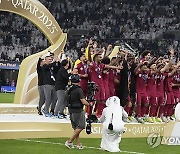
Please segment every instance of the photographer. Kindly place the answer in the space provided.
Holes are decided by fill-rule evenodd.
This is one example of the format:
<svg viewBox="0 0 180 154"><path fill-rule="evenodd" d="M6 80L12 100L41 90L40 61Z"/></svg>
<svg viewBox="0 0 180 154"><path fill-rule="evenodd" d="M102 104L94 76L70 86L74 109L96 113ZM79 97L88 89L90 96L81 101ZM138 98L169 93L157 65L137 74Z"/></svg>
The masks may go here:
<svg viewBox="0 0 180 154"><path fill-rule="evenodd" d="M119 146L119 144L121 140L121 134L125 132L126 130L125 126L124 128L124 123L122 119L124 117L126 117L127 119L128 116L126 112L123 108L120 103L120 99L116 96L114 96L107 99L106 104L107 107L103 109L102 115L99 120L102 124L103 125L102 129L102 133L101 146L100 144L101 149L105 150L109 152L118 152L120 151Z"/></svg>
<svg viewBox="0 0 180 154"><path fill-rule="evenodd" d="M83 91L79 85L80 79L79 75L77 74L73 74L70 79L72 83L72 85L68 91L68 103L69 101L68 107L70 115L71 125L72 123L72 128L74 129L74 133L73 134L70 138L70 139L65 142L65 146L69 148L69 149L74 148L73 143L74 140L76 139L77 148L79 149L83 149L82 145L80 144L80 140L79 135L81 132L85 127L85 112L83 111L83 107L84 105L88 106L92 105L85 100L85 95L84 97Z"/></svg>

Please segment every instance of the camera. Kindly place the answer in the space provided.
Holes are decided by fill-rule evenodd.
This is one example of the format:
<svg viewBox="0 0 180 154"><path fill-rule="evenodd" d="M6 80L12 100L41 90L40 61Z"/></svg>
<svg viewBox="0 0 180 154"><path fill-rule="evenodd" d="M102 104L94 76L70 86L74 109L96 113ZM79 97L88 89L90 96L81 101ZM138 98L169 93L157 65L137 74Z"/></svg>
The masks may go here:
<svg viewBox="0 0 180 154"><path fill-rule="evenodd" d="M95 101L94 97L96 92L98 92L98 85L94 82L88 82L88 86L87 89L88 87L87 101L91 102ZM93 125L90 125L94 122L97 122L98 120L96 116L91 114L90 114L86 120L87 123L86 128L86 132L87 134L91 134L92 133L91 130L91 126Z"/></svg>
<svg viewBox="0 0 180 154"><path fill-rule="evenodd" d="M91 122L87 122L86 128L86 132L88 135L92 133L91 128Z"/></svg>
<svg viewBox="0 0 180 154"><path fill-rule="evenodd" d="M92 133L91 129L92 125L91 125L93 122L96 123L98 122L98 120L96 116L94 115L89 115L87 119L86 120L87 124L86 127L86 132L88 135Z"/></svg>
<svg viewBox="0 0 180 154"><path fill-rule="evenodd" d="M98 85L94 82L88 82L88 85L87 90L88 88L87 100L90 102L95 101L94 97L96 92L98 92Z"/></svg>

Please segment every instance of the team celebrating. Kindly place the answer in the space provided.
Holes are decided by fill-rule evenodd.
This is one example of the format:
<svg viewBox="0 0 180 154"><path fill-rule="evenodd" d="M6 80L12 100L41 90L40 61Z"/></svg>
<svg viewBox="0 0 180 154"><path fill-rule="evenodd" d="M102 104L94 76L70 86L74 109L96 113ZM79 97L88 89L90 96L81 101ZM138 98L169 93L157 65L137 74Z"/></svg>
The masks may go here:
<svg viewBox="0 0 180 154"><path fill-rule="evenodd" d="M89 43L86 50L79 52L79 57L76 61L73 67L69 58L62 59L62 55L60 58L55 57L52 53L46 56L44 60L40 58L37 65L38 79L38 83L40 98L38 109L38 113L50 117L65 118L64 110L67 105L65 96L66 92L66 86L68 85L69 79L72 74L78 74L80 78L79 84L83 91L85 97L88 97L88 82L94 82L98 85L98 90L95 94L95 99L92 107L88 106L85 109L87 116L92 113L100 118L103 110L106 106L105 103L108 98L114 96L118 96L120 100L121 106L123 106L125 110L128 114L128 118L122 119L126 122L136 121L140 123L151 122L149 123L162 122L168 122L173 121L174 109L176 104L180 102L180 63L177 55L173 48L169 48L168 55L162 56L153 56L150 51L144 51L141 55L126 49L119 48L119 50L115 56L110 58L112 49L112 45L110 45L106 48L101 48L96 41L90 38ZM44 109L41 109L45 102Z"/></svg>

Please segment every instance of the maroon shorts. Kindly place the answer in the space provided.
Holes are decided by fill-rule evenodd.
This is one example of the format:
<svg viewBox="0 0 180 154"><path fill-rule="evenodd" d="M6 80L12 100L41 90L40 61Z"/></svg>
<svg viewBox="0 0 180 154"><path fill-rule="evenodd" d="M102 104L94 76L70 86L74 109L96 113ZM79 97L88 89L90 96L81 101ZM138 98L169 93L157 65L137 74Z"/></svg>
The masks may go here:
<svg viewBox="0 0 180 154"><path fill-rule="evenodd" d="M109 96L111 97L115 95L115 87L109 87Z"/></svg>
<svg viewBox="0 0 180 154"><path fill-rule="evenodd" d="M161 93L157 93L157 101L158 105L164 105L165 104L164 99L164 94L163 93L159 94Z"/></svg>
<svg viewBox="0 0 180 154"><path fill-rule="evenodd" d="M110 96L110 90L108 86L106 87L107 86L104 87L105 91L105 99L107 100Z"/></svg>
<svg viewBox="0 0 180 154"><path fill-rule="evenodd" d="M137 105L141 106L143 104L148 104L149 102L149 100L147 94L143 93L145 94L139 93L138 92L136 97Z"/></svg>
<svg viewBox="0 0 180 154"><path fill-rule="evenodd" d="M97 100L105 100L106 99L105 94L105 90L104 86L102 86L98 85L98 92L96 93L94 98Z"/></svg>
<svg viewBox="0 0 180 154"><path fill-rule="evenodd" d="M131 99L129 95L128 94L127 101L128 103L131 102Z"/></svg>
<svg viewBox="0 0 180 154"><path fill-rule="evenodd" d="M82 89L85 96L86 98L87 94L87 83L81 82L80 81L80 86Z"/></svg>
<svg viewBox="0 0 180 154"><path fill-rule="evenodd" d="M165 98L166 104L175 104L174 93L172 92L165 92Z"/></svg>
<svg viewBox="0 0 180 154"><path fill-rule="evenodd" d="M150 103L152 105L157 105L158 103L157 102L157 98L155 93L148 93L149 104Z"/></svg>

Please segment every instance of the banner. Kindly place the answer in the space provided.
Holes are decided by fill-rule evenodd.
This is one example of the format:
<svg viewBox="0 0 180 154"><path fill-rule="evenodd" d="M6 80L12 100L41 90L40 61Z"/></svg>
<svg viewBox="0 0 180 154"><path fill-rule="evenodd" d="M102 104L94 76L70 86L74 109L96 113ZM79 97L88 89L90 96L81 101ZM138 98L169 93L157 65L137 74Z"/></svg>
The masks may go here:
<svg viewBox="0 0 180 154"><path fill-rule="evenodd" d="M4 61L0 61L0 69L14 70L19 70L20 63L18 62L10 62Z"/></svg>
<svg viewBox="0 0 180 154"><path fill-rule="evenodd" d="M16 87L12 86L1 86L1 92L3 92L7 93L5 92L10 93L15 93L16 89Z"/></svg>
<svg viewBox="0 0 180 154"><path fill-rule="evenodd" d="M180 122L171 122L170 124L169 122L165 130L163 135L161 144L172 145L180 145Z"/></svg>

